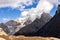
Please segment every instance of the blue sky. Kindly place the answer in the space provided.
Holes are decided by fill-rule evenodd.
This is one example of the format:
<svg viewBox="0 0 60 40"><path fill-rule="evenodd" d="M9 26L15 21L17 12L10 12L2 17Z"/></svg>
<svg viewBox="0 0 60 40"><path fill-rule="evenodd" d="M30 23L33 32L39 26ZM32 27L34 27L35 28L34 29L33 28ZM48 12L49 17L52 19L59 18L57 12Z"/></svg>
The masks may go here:
<svg viewBox="0 0 60 40"><path fill-rule="evenodd" d="M15 8L13 9L11 7L3 7L3 8L0 8L0 24L1 22L6 22L6 21L4 21L5 19L7 19L8 22L8 19L10 20L11 18L13 20L20 17L21 11L18 8ZM39 0L35 0L36 1L36 3L34 3L32 5L29 5L29 6L25 6L25 8L24 9L31 9L31 8L35 8L37 6ZM55 14L55 11L56 11L57 7L56 7L55 4L49 15L50 14L52 16ZM23 5L25 5L23 4ZM4 19L4 18L6 18ZM8 19L7 18L8 18ZM4 20L3 20L4 19Z"/></svg>
<svg viewBox="0 0 60 40"><path fill-rule="evenodd" d="M51 16L54 16L55 13L57 9L57 8L54 4L54 6L50 13Z"/></svg>

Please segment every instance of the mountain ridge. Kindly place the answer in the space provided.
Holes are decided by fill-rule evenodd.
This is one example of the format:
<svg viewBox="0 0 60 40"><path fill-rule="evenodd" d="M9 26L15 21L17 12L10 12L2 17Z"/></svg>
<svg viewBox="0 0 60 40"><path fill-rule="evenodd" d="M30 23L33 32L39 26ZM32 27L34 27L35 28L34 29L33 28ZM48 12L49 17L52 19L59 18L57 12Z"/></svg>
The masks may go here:
<svg viewBox="0 0 60 40"><path fill-rule="evenodd" d="M28 25L22 28L16 33L13 35L29 35L30 36L36 32L41 28L42 28L42 26L46 24L52 17L48 14L47 13L43 13L40 19L36 19L35 21Z"/></svg>

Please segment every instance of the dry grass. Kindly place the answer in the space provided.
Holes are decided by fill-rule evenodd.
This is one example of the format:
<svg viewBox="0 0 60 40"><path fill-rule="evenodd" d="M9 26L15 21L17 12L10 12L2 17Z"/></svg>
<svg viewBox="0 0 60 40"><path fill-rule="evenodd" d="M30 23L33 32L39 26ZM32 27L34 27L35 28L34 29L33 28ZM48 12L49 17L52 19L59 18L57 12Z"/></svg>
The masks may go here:
<svg viewBox="0 0 60 40"><path fill-rule="evenodd" d="M46 37L31 37L19 36L10 36L12 35L8 36L1 28L0 30L0 40L60 40L60 39L56 38L48 37L44 38Z"/></svg>
<svg viewBox="0 0 60 40"><path fill-rule="evenodd" d="M51 38L45 37L47 38L41 37L31 37L19 36L9 36L1 35L0 38L2 38L5 40L60 40L60 39L56 38L52 38L51 36ZM0 40L1 40L2 39L0 39Z"/></svg>

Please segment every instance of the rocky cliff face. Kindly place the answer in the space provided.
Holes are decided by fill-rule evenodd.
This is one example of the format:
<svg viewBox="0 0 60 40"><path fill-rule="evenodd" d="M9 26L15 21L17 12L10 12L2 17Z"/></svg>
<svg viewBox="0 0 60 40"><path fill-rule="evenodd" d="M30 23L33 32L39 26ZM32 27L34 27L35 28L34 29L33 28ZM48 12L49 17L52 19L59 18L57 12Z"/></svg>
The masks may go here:
<svg viewBox="0 0 60 40"><path fill-rule="evenodd" d="M53 18L48 23L46 23L48 20L46 20L46 19L49 19L49 18L47 18L48 16L46 15L46 17L44 16L41 19L36 19L34 22L26 26L27 26L18 31L17 33L15 33L15 35L19 35L21 34L26 36L43 36L43 37L57 37L57 38L60 38L60 5L58 7L57 11L56 11L56 13ZM45 19L45 20L44 19ZM46 24L45 23L46 23ZM44 24L45 24L45 25Z"/></svg>
<svg viewBox="0 0 60 40"><path fill-rule="evenodd" d="M19 23L18 23L15 21L13 20L11 20L6 23L4 24L6 25L8 30L9 30L9 33L5 31L7 34L11 35L15 33L15 31L16 33L18 29L19 31L20 27L17 27L21 24Z"/></svg>
<svg viewBox="0 0 60 40"><path fill-rule="evenodd" d="M29 35L28 33L31 33L31 34L36 32L51 19L51 16L48 13L43 13L40 19L37 19L33 22L30 24L23 27L20 26L21 24L13 20L11 20L7 22L5 24L1 24L1 27L6 33L10 35L14 35L17 34L17 35L20 35L20 34L28 34ZM17 32L19 32L17 33ZM18 34L18 33L20 33ZM26 24L26 23L25 23Z"/></svg>
<svg viewBox="0 0 60 40"><path fill-rule="evenodd" d="M46 36L55 37L59 37L60 39L60 5L59 5L55 15L51 20L38 31L37 32L36 34L40 36Z"/></svg>
<svg viewBox="0 0 60 40"><path fill-rule="evenodd" d="M1 28L5 31L3 32L9 33L10 32L8 28L5 24L1 23L0 25L0 29Z"/></svg>
<svg viewBox="0 0 60 40"><path fill-rule="evenodd" d="M10 35L11 33L11 35L18 31L20 28L21 27L17 27L21 24L16 22L17 21L11 20L9 21L4 24L2 23L0 24L0 28L2 28L6 33Z"/></svg>
<svg viewBox="0 0 60 40"><path fill-rule="evenodd" d="M45 13L43 13L40 19L36 19L35 21L30 24L25 26L25 27L22 28L13 35L27 35L30 36L35 34L33 33L36 33L40 28L41 30L42 26L44 26L51 18L51 16L49 14Z"/></svg>

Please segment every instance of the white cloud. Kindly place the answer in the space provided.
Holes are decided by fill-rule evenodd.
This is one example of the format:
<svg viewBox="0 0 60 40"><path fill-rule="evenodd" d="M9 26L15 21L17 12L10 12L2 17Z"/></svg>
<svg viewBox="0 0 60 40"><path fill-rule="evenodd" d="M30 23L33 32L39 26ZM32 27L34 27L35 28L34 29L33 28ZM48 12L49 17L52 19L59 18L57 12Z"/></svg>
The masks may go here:
<svg viewBox="0 0 60 40"><path fill-rule="evenodd" d="M16 6L15 7L18 5L18 1L16 0L1 0L3 1L0 0L0 7L3 7L12 6L10 7L14 6L12 7Z"/></svg>
<svg viewBox="0 0 60 40"><path fill-rule="evenodd" d="M31 4L35 1L31 0L0 0L0 7L10 7L14 8L18 7L22 9L22 10L26 7L21 4L22 3L26 5L26 6L33 5ZM59 1L58 3L58 0L39 0L42 1L49 1L50 3L58 5Z"/></svg>
<svg viewBox="0 0 60 40"><path fill-rule="evenodd" d="M59 3L60 0L40 0L43 1L48 1L54 5L55 3L56 7L60 2Z"/></svg>
<svg viewBox="0 0 60 40"><path fill-rule="evenodd" d="M42 10L47 13L50 12L53 7L53 4L46 0L42 1L44 0L41 0L37 6L37 10L40 9L38 10Z"/></svg>
<svg viewBox="0 0 60 40"><path fill-rule="evenodd" d="M58 4L60 4L60 0L58 0Z"/></svg>
<svg viewBox="0 0 60 40"><path fill-rule="evenodd" d="M3 23L4 22L6 22L12 19L7 18L2 18Z"/></svg>
<svg viewBox="0 0 60 40"><path fill-rule="evenodd" d="M14 7L12 8L20 7L21 5L21 9L23 7L22 4L19 3L23 3L27 5L28 7L28 5L32 5L33 1L34 0L0 0L0 7Z"/></svg>
<svg viewBox="0 0 60 40"><path fill-rule="evenodd" d="M28 12L25 11L21 13L22 14L20 15L24 17L28 15Z"/></svg>
<svg viewBox="0 0 60 40"><path fill-rule="evenodd" d="M59 4L58 0L47 0L53 4L58 5Z"/></svg>

